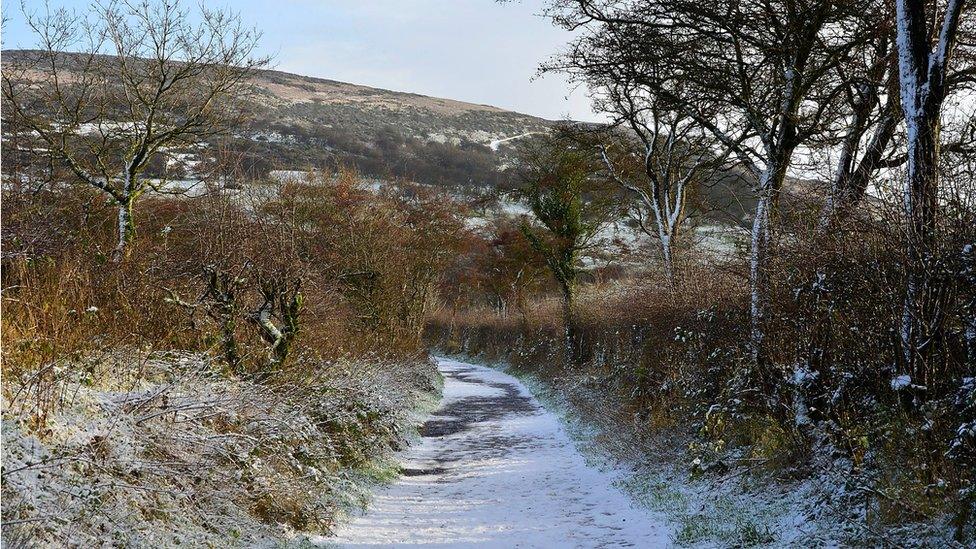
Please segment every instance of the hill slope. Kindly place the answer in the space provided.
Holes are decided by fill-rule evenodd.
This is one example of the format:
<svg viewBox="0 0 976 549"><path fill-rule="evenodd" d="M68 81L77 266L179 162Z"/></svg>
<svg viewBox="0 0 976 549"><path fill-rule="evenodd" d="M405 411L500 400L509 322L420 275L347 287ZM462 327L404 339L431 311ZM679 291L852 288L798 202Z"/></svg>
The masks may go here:
<svg viewBox="0 0 976 549"><path fill-rule="evenodd" d="M349 132L362 137L374 136L383 129L398 129L404 137L426 139L458 145L466 141L487 146L493 141L547 128L552 122L540 118L504 110L496 107L394 91L275 71L262 71L255 80L260 103L268 109L263 121L274 124L289 124L304 128L341 126Z"/></svg>
<svg viewBox="0 0 976 549"><path fill-rule="evenodd" d="M273 170L302 171L319 168L331 169L338 163L355 167L365 175L381 179L401 178L452 189L463 194L507 186L512 175L502 169L512 161L520 142L553 126L556 122L487 105L388 90L272 70L260 71L253 80L254 90L249 106L249 123L223 142L221 148L248 176L263 177ZM702 190L708 205L704 215L720 223L740 223L752 209L753 198L742 175L732 171ZM32 50L3 50L3 67L26 61ZM197 151L183 151L183 158L203 160Z"/></svg>
<svg viewBox="0 0 976 549"><path fill-rule="evenodd" d="M277 169L304 169L326 165L337 161L354 165L366 174L378 177L401 177L441 186L460 187L499 186L504 178L498 169L506 162L505 148L513 142L506 139L542 131L552 125L551 121L489 106L368 87L274 71L264 71L255 80L257 92L254 124L241 136L251 142L248 148L263 158L271 158Z"/></svg>
<svg viewBox="0 0 976 549"><path fill-rule="evenodd" d="M519 137L541 131L552 125L551 121L490 106L387 90L271 70L259 72L253 82L255 91L250 108L252 122L237 133L225 146L248 161L248 169L266 173L269 169L302 170L333 165L337 162L354 165L369 176L407 178L436 185L454 187L499 185L502 177L498 169L506 162L506 151ZM3 50L1 58L5 69L25 61L33 52L29 50Z"/></svg>

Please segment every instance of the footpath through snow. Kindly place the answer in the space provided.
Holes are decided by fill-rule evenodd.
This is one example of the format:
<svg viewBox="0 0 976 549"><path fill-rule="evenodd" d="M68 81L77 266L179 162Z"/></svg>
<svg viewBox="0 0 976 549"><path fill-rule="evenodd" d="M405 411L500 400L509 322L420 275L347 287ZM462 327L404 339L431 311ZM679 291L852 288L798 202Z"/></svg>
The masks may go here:
<svg viewBox="0 0 976 549"><path fill-rule="evenodd" d="M545 411L522 384L514 378L486 367L438 358L439 368L446 378L441 406L421 428L422 440L400 456L403 469L401 481L378 492L366 514L339 528L336 537L314 540L322 545L356 546L501 547L657 547L670 545L668 526L650 513L633 506L630 498L613 486L610 475L588 466L553 414Z"/></svg>

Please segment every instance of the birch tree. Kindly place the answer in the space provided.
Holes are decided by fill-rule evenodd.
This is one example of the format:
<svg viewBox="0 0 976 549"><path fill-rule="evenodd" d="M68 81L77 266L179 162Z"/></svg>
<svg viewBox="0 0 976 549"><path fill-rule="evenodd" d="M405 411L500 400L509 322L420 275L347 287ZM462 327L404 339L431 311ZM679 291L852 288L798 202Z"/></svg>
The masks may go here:
<svg viewBox="0 0 976 549"><path fill-rule="evenodd" d="M31 132L53 161L66 167L76 182L101 191L118 209L116 260L123 259L135 234L134 209L139 198L149 190L164 191L164 184L142 176L151 159L176 147L197 146L239 122L250 76L269 61L255 54L260 33L244 26L237 13L200 7L193 15L176 0L96 3L88 15L47 7L37 12L25 12L26 20L38 40L37 50L4 56L3 95L10 115Z"/></svg>

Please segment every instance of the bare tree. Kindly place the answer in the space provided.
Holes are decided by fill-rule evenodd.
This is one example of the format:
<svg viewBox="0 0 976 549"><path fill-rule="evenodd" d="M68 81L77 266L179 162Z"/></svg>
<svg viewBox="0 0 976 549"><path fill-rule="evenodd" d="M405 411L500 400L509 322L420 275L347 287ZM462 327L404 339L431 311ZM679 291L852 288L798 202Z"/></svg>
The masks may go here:
<svg viewBox="0 0 976 549"><path fill-rule="evenodd" d="M279 370L289 355L292 343L298 334L300 325L299 318L302 311L304 299L301 289L301 279L288 280L280 276L264 276L259 281L259 290L262 300L260 306L247 317L258 329L259 335L268 347L267 361L262 373L266 374Z"/></svg>
<svg viewBox="0 0 976 549"><path fill-rule="evenodd" d="M268 64L268 59L254 55L260 33L244 26L236 13L200 7L196 24L178 0L95 3L91 18L62 9L45 8L41 13L25 13L27 22L38 38L38 50L4 58L3 93L11 115L24 127L32 131L53 160L64 165L76 181L102 191L118 208L118 242L113 255L118 260L124 257L135 234L133 212L136 201L149 190L164 191L163 185L141 175L153 158L177 147L193 147L233 126L239 119L251 74Z"/></svg>
<svg viewBox="0 0 976 549"><path fill-rule="evenodd" d="M941 3L931 4L921 0L896 0L897 53L901 104L907 131L907 162L903 196L907 224L908 280L900 334L905 371L921 384L926 382L926 358L934 347L933 340L938 334L942 320L944 295L933 275L933 254L940 213L939 192L940 135L944 105L949 87L948 75L964 11L964 0L948 0L939 24L934 13Z"/></svg>
<svg viewBox="0 0 976 549"><path fill-rule="evenodd" d="M224 359L231 370L238 374L243 374L243 359L237 335L237 326L242 305L240 296L246 289L246 280L243 275L250 265L246 264L240 266L233 272L219 268L214 265L207 265L201 270L205 284L203 293L193 302L184 301L173 289L166 288L167 296L164 301L181 307L188 311L193 325L193 317L198 309L202 309L206 315L217 324Z"/></svg>
<svg viewBox="0 0 976 549"><path fill-rule="evenodd" d="M613 126L622 126L637 136L640 151L630 146L626 135L601 145L601 155L612 180L635 198L634 217L643 233L657 239L667 279L672 291L678 284L675 262L675 249L689 215L688 201L690 193L708 183L725 164L730 151L681 110L668 109L657 96L626 85L611 84L607 92L610 111L618 117Z"/></svg>
<svg viewBox="0 0 976 549"><path fill-rule="evenodd" d="M621 3L608 0L555 0L550 11L557 22L580 33L567 54L543 69L566 70L585 79L589 70L610 65L675 106L718 139L753 176L756 201L750 244L751 327L750 345L755 362L766 363L765 342L769 295L768 267L774 215L797 148L824 130L835 117L840 89L832 72L865 40L861 27L864 19L854 16L865 8L862 3L820 0L800 1L720 1L716 2L643 0Z"/></svg>
<svg viewBox="0 0 976 549"><path fill-rule="evenodd" d="M904 122L900 100L900 88L894 6L884 3L878 6L871 5L861 16L869 23L864 29L871 33L871 39L835 71L843 91L843 113L838 119L840 139L826 138L825 142L838 151L838 159L820 221L821 230L825 232L836 219L845 217L856 209L873 179L887 169L903 166L908 160L903 139L895 137ZM971 47L957 47L954 51L952 67L946 67L945 96L971 91L976 75ZM971 153L973 149L972 137L957 131L946 132L942 129L941 148L958 153ZM957 31L964 43L971 43L975 28L968 24Z"/></svg>
<svg viewBox="0 0 976 549"><path fill-rule="evenodd" d="M893 49L894 33L888 8L884 6L876 10L869 10L863 16L875 22L866 29L874 34L861 51L851 56L846 64L837 66L836 71L842 94L842 114L838 117L839 139L826 138L827 144L831 149L839 149L836 165L830 180L830 186L819 220L820 232L826 234L835 222L855 211L864 196L872 179L880 170L898 164L891 156L898 152L894 138L901 116L898 100L896 65Z"/></svg>

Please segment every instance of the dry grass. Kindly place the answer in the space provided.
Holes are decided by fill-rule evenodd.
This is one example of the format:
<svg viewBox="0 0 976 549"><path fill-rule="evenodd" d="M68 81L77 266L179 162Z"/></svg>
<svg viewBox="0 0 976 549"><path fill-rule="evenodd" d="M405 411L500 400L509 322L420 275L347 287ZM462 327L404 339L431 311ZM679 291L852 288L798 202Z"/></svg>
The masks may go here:
<svg viewBox="0 0 976 549"><path fill-rule="evenodd" d="M338 176L231 195L218 194L192 199L146 198L139 213L138 236L129 257L119 265L107 259L112 248L111 211L94 196L72 190L4 195L3 316L2 320L4 392L46 393L20 384L43 384L54 368L74 368L110 349L178 349L222 355L228 333L233 334L243 372L261 372L269 348L251 318L262 302L262 290L268 281L299 286L303 299L292 359L298 364L347 357L416 357L422 354L421 330L439 267L450 254L450 240L460 224L438 197L415 192L374 194L361 185L356 173L344 172ZM209 271L232 275L234 294L227 317L207 293ZM225 318L233 322L233 331L222 330Z"/></svg>
<svg viewBox="0 0 976 549"><path fill-rule="evenodd" d="M436 369L430 364L346 362L314 365L317 375L279 375L260 384L221 376L205 356L175 353L123 354L93 363L89 375L62 372L59 380L63 402L41 431L22 428L18 402L6 409L3 430L5 468L3 488L5 542L15 529L35 547L125 545L270 544L290 531L327 532L341 511L365 495L374 462L402 443L410 426L408 412L435 389ZM139 380L121 381L129 368L143 371Z"/></svg>

